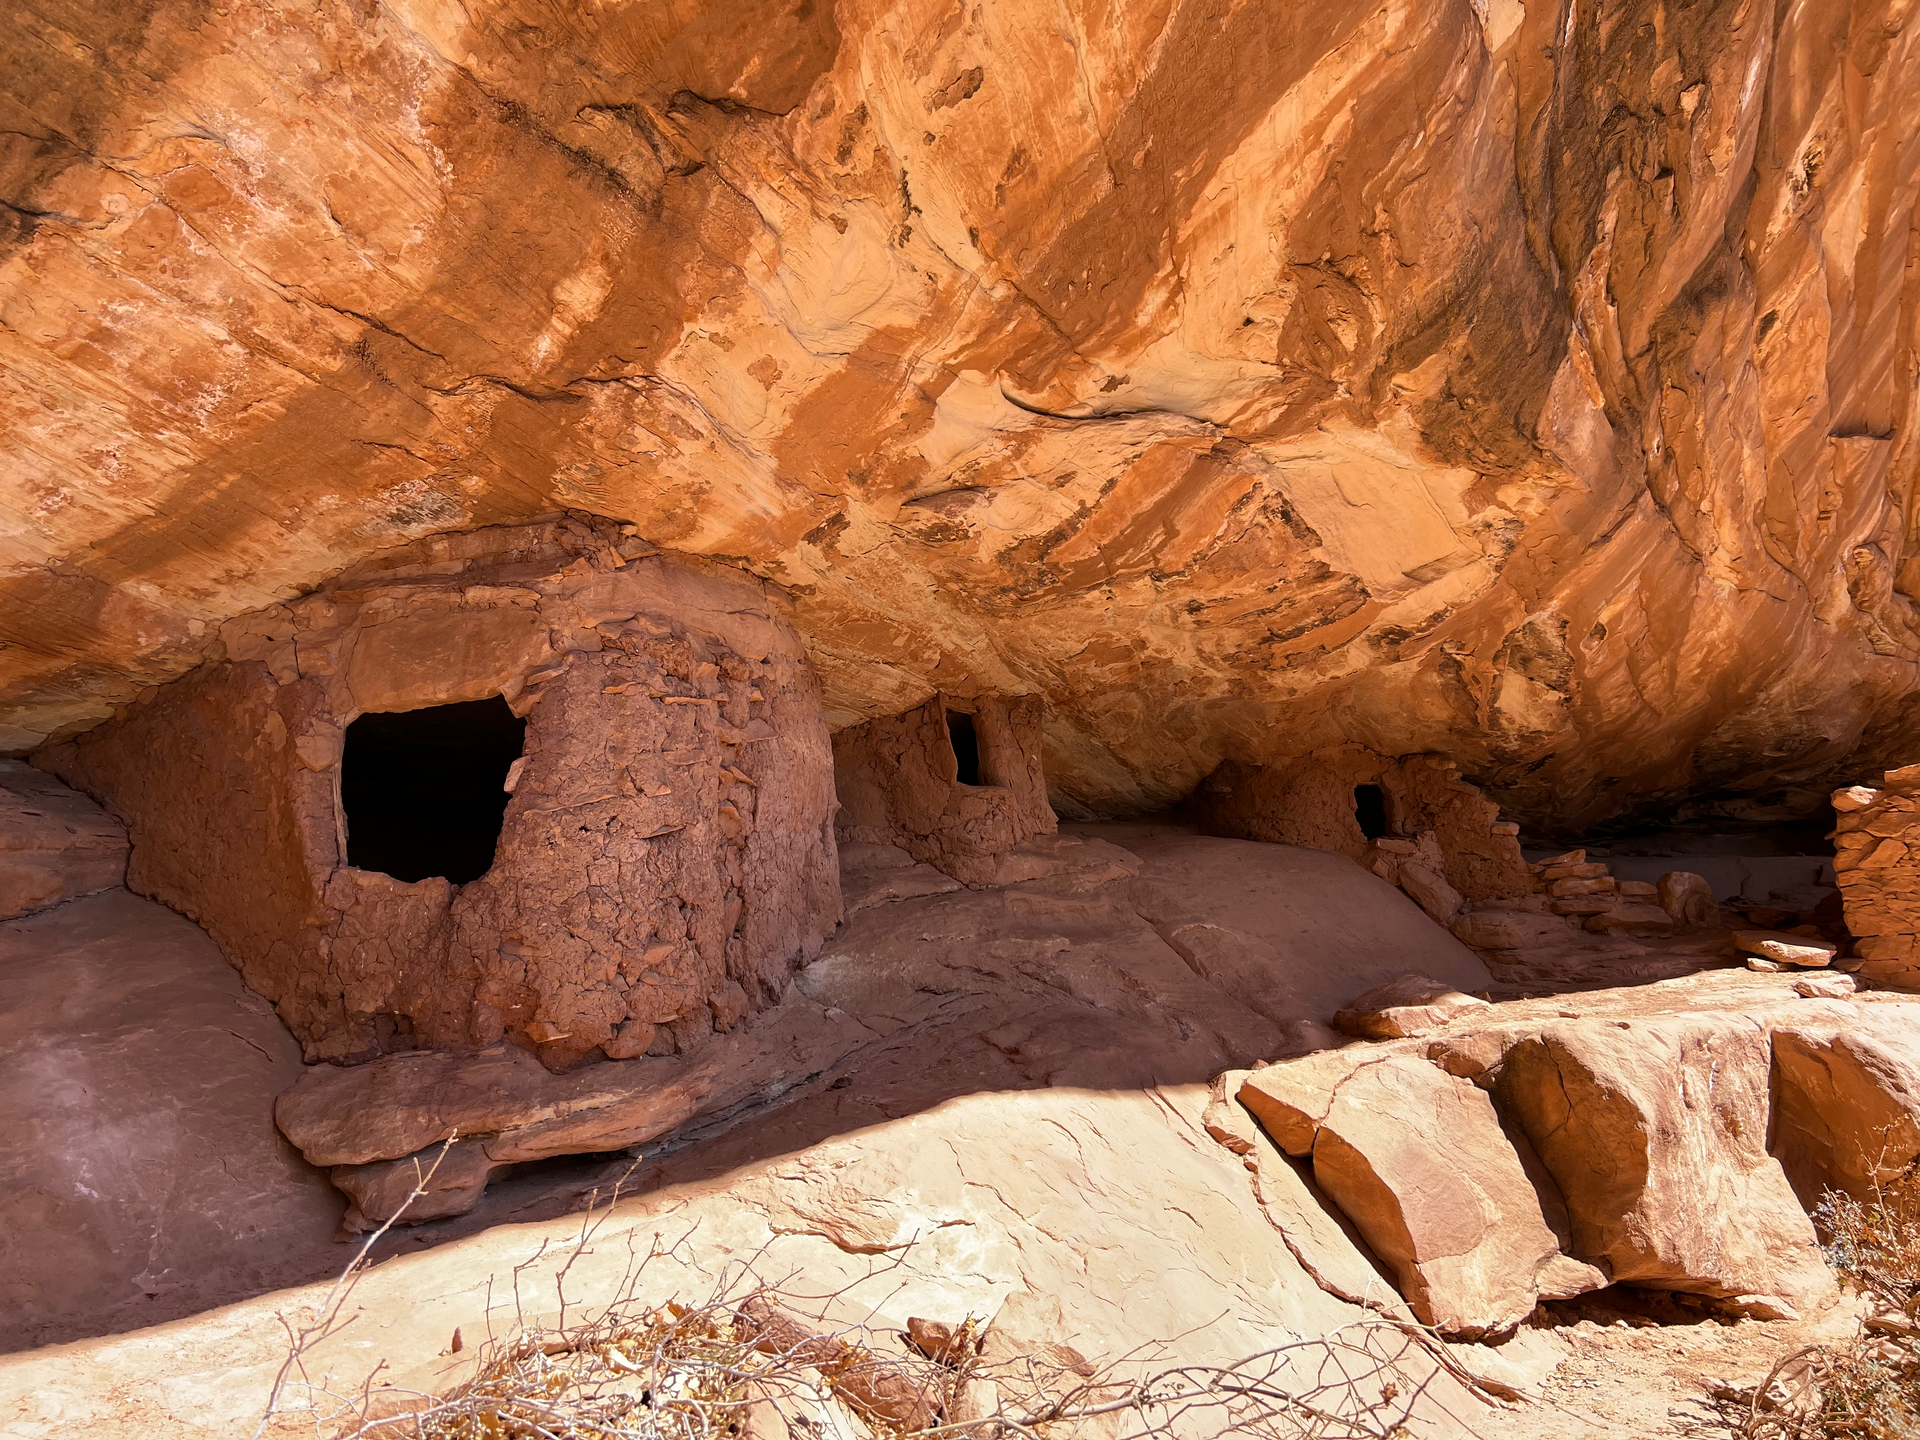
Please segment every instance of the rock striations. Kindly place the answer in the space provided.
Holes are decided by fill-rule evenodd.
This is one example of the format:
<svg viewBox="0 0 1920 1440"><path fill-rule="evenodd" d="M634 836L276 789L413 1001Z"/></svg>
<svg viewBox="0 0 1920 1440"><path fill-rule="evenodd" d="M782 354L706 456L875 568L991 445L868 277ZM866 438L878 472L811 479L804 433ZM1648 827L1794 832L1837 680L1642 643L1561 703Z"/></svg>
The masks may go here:
<svg viewBox="0 0 1920 1440"><path fill-rule="evenodd" d="M1050 772L1061 797L1109 814L1170 804L1225 760L1271 764L1338 743L1456 756L1514 815L1567 827L1709 790L1816 805L1848 753L1882 754L1906 725L1920 634L1913 489L1920 32L1902 5L1352 0L1041 7L1022 0L530 8L500 0L355 12L171 0L129 8L27 0L1 53L0 415L10 442L0 497L0 746L19 752L77 732L206 657L226 619L292 597L397 541L574 509L629 522L652 543L737 564L785 588L821 676L831 727L900 714L938 691L1046 696Z"/></svg>

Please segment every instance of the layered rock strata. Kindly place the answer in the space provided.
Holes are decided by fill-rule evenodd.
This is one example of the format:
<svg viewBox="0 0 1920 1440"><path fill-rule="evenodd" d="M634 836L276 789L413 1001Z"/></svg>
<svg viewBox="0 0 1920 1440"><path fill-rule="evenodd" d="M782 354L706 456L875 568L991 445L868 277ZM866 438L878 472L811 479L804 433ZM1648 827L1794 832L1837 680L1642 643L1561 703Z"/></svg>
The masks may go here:
<svg viewBox="0 0 1920 1440"><path fill-rule="evenodd" d="M1920 26L1883 0L1812 5L1331 1L1061 9L997 0L957 10L913 0L652 7L411 6L343 22L327 9L30 3L0 61L7 254L0 275L5 536L0 538L0 744L21 751L98 723L147 686L193 670L225 621L300 594L391 543L577 508L628 521L659 545L739 562L790 590L836 727L906 711L935 695L1042 694L1059 793L1102 813L1159 810L1228 759L1274 764L1348 742L1388 755L1448 751L1518 817L1566 829L1707 793L1809 813L1848 754L1881 755L1908 735L1920 623L1913 403L1920 269L1912 264Z"/></svg>
<svg viewBox="0 0 1920 1440"><path fill-rule="evenodd" d="M0 920L14 919L74 898L118 886L125 881L129 844L124 825L97 805L51 777L20 762L0 761Z"/></svg>
<svg viewBox="0 0 1920 1440"><path fill-rule="evenodd" d="M589 1054L672 1054L728 1029L784 992L792 965L814 954L840 917L829 741L799 642L755 581L674 563L610 525L566 519L403 546L296 601L230 621L220 632L221 655L187 677L144 694L110 722L35 758L127 820L134 839L129 884L199 921L317 1059L363 1058L383 1050L523 1043L561 1069ZM527 724L491 868L473 883L403 879L348 864L348 821L340 803L345 729L357 716L474 700L501 695Z"/></svg>

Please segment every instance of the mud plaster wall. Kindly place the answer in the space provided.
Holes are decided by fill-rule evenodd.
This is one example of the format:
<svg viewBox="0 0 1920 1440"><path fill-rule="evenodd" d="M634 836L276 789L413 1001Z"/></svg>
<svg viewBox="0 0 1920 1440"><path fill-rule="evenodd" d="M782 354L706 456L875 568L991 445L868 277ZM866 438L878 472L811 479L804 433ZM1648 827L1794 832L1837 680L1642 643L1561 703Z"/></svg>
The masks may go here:
<svg viewBox="0 0 1920 1440"><path fill-rule="evenodd" d="M1532 885L1518 842L1517 826L1499 821L1499 807L1459 776L1457 765L1443 757L1423 754L1393 759L1357 745L1316 752L1288 765L1270 766L1223 762L1183 805L1183 814L1207 833L1332 850L1365 861L1371 847L1356 818L1355 787L1371 784L1385 791L1391 834L1409 841L1430 833L1444 860L1446 880L1470 901L1527 895Z"/></svg>
<svg viewBox="0 0 1920 1440"><path fill-rule="evenodd" d="M841 842L893 844L967 884L990 881L1002 857L1027 838L1056 831L1057 821L1047 799L1041 756L1041 703L1037 697L954 699L936 697L915 710L841 730L833 736L836 787L841 809L835 824ZM982 785L960 785L946 718L948 708L972 715L979 748Z"/></svg>
<svg viewBox="0 0 1920 1440"><path fill-rule="evenodd" d="M272 1000L313 1059L353 1059L396 1048L443 1048L517 1039L560 1068L599 1050L617 1058L683 1049L777 997L793 964L812 955L840 918L830 743L800 645L758 582L686 568L607 523L567 520L433 538L377 557L300 600L227 623L217 655L184 679L149 692L102 727L36 755L35 762L99 799L127 821L134 841L128 883L203 923L256 991ZM410 883L345 866L338 786L344 727L356 716L498 695L528 720L524 757L489 873L457 889L440 878Z"/></svg>
<svg viewBox="0 0 1920 1440"><path fill-rule="evenodd" d="M1863 977L1882 985L1920 991L1920 764L1885 772L1882 789L1852 786L1834 792L1832 803L1837 814L1834 868L1842 896L1847 929L1856 939Z"/></svg>

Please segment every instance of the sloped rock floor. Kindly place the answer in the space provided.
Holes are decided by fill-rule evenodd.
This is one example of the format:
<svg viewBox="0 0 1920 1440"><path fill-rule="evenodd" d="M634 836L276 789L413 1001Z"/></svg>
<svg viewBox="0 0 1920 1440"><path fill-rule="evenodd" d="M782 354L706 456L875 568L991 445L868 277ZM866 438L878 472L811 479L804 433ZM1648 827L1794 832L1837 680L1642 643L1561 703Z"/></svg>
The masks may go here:
<svg viewBox="0 0 1920 1440"><path fill-rule="evenodd" d="M732 1257L793 1274L888 1323L989 1313L1036 1341L1067 1341L1095 1358L1177 1335L1179 1355L1216 1359L1375 1317L1324 1287L1277 1226L1241 1159L1209 1137L1203 1125L1212 1075L1289 1046L1354 994L1405 970L1444 971L1461 988L1489 988L1481 962L1395 892L1337 857L1156 829L1087 831L1138 854L1141 873L1101 878L1088 866L1008 887L878 902L857 915L797 981L807 1000L853 1014L874 1038L840 1065L766 1102L700 1118L654 1145L567 1280L575 1302L613 1288L634 1246L683 1241L684 1261L652 1275L675 1292L696 1290ZM249 1431L286 1348L274 1316L319 1293L271 1288L330 1277L348 1252L328 1240L341 1201L281 1149L282 1178L215 1198L278 1249L273 1266L216 1270L232 1288L199 1304L237 1303L157 1327L0 1358L0 1436L180 1435ZM577 1247L583 1203L629 1169L627 1157L582 1157L522 1168L494 1184L473 1214L393 1235L353 1299L362 1314L319 1360L348 1386L384 1360L383 1379L443 1386L464 1361L445 1353L454 1328L481 1335L513 1313L516 1266L523 1307L551 1305L553 1274ZM1543 1398L1504 1417L1444 1379L1424 1387L1410 1417L1416 1433L1602 1435L1684 1433L1637 1401L1623 1417L1616 1391L1685 1390L1687 1368L1747 1380L1840 1311L1783 1321L1615 1327L1604 1312L1612 1291L1577 1301L1608 1322L1522 1330L1502 1347L1467 1347L1480 1368ZM1581 1012L1790 1003L1792 978L1738 972L1713 936L1650 948L1682 979L1625 994L1581 995ZM104 928L86 943L133 955L179 919L113 893L5 929L11 967L88 921ZM63 1319L70 1335L143 1323L137 1310L76 1298ZM294 1072L277 1061L222 1088L261 1113ZM1240 938L1200 952L1171 936L1202 922ZM80 1039L108 1022L54 1008L43 1012ZM229 1173L232 1156L196 1158L193 1174ZM1606 1397L1577 1382L1614 1366ZM8 1279L32 1273L36 1258L15 1250ZM1397 1304L1383 1277L1367 1304ZM9 1184L20 1192L26 1163L14 1156ZM245 1244L225 1239L208 1253L242 1254ZM41 1105L29 1086L16 1108Z"/></svg>

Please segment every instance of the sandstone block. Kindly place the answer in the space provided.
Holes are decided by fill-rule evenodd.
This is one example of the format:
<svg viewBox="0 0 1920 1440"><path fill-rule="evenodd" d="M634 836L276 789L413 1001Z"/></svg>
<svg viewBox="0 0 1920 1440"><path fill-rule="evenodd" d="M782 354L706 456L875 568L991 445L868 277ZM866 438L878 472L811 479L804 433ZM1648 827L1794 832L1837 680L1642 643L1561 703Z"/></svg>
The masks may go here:
<svg viewBox="0 0 1920 1440"><path fill-rule="evenodd" d="M1768 931L1743 930L1734 932L1734 942L1739 949L1783 965L1811 968L1828 966L1839 950L1833 943L1813 937Z"/></svg>
<svg viewBox="0 0 1920 1440"><path fill-rule="evenodd" d="M417 1052L398 1054L355 1067L313 1066L274 1103L275 1123L312 1164L327 1167L363 1164L409 1156L450 1136L489 1133L551 1114L548 1092L562 1086L526 1049L502 1044L476 1054Z"/></svg>
<svg viewBox="0 0 1920 1440"><path fill-rule="evenodd" d="M1570 1219L1573 1255L1605 1269L1614 1281L1722 1297L1758 1316L1786 1314L1831 1295L1835 1284L1819 1253L1811 1224L1777 1161L1765 1151L1772 1049L1762 1028L1737 1014L1635 1018L1628 1027L1600 1019L1557 1022L1510 1049L1495 1088L1498 1102L1522 1127L1564 1194Z"/></svg>
<svg viewBox="0 0 1920 1440"><path fill-rule="evenodd" d="M1835 790L1832 795L1831 802L1835 811L1844 814L1861 810L1873 804L1879 792L1865 786L1856 785Z"/></svg>
<svg viewBox="0 0 1920 1440"><path fill-rule="evenodd" d="M1793 991L1804 998L1819 998L1844 999L1856 993L1858 987L1850 974L1822 974L1803 976L1793 982Z"/></svg>
<svg viewBox="0 0 1920 1440"><path fill-rule="evenodd" d="M1615 883L1611 877L1602 876L1591 878L1569 878L1552 880L1548 886L1548 894L1557 899L1561 899L1610 894L1615 890Z"/></svg>
<svg viewBox="0 0 1920 1440"><path fill-rule="evenodd" d="M1920 763L1889 770L1883 773L1883 788L1902 794L1909 794L1920 792Z"/></svg>
<svg viewBox="0 0 1920 1440"><path fill-rule="evenodd" d="M366 1233L397 1217L405 1225L466 1214L477 1205L490 1178L506 1167L489 1159L480 1141L462 1139L447 1148L437 1144L405 1158L355 1165L334 1166L328 1174L333 1184L347 1195L351 1203L340 1224L347 1234Z"/></svg>
<svg viewBox="0 0 1920 1440"><path fill-rule="evenodd" d="M1586 849L1574 849L1562 854L1531 863L1527 868L1535 876L1543 875L1547 869L1586 863Z"/></svg>
<svg viewBox="0 0 1920 1440"><path fill-rule="evenodd" d="M1774 1105L1770 1145L1803 1202L1811 1207L1826 1189L1839 1189L1865 1201L1871 1199L1877 1186L1906 1172L1920 1156L1920 1033L1912 1016L1867 1011L1844 1023L1783 1024L1773 1029ZM1901 1012L1913 1006L1884 1007Z"/></svg>
<svg viewBox="0 0 1920 1440"><path fill-rule="evenodd" d="M1444 983L1422 975L1410 974L1395 978L1362 994L1335 1015L1334 1027L1348 1034L1373 1039L1407 1038L1426 1034L1464 1014L1490 1009L1488 1002L1465 994Z"/></svg>
<svg viewBox="0 0 1920 1440"><path fill-rule="evenodd" d="M1616 883L1617 892L1622 898L1647 901L1657 901L1659 892L1657 884L1652 882L1621 880Z"/></svg>
<svg viewBox="0 0 1920 1440"><path fill-rule="evenodd" d="M1612 908L1612 899L1608 896L1587 896L1553 900L1550 905L1551 912L1556 915L1584 917L1603 913Z"/></svg>
<svg viewBox="0 0 1920 1440"><path fill-rule="evenodd" d="M1609 877L1609 866L1603 862L1584 862L1549 866L1540 872L1542 878L1549 882L1571 879L1593 879Z"/></svg>
<svg viewBox="0 0 1920 1440"><path fill-rule="evenodd" d="M1687 871L1670 871L1660 877L1657 884L1659 902L1673 920L1677 934L1686 934L1710 927L1717 923L1719 915L1719 903L1711 885L1703 876Z"/></svg>
<svg viewBox="0 0 1920 1440"><path fill-rule="evenodd" d="M1467 1338L1508 1332L1532 1311L1542 1294L1561 1297L1600 1287L1605 1276L1562 1255L1542 1212L1541 1204L1484 1091L1420 1059L1401 1056L1363 1067L1339 1086L1312 1147L1315 1178L1395 1275L1403 1294L1419 1319L1450 1335Z"/></svg>
<svg viewBox="0 0 1920 1440"><path fill-rule="evenodd" d="M1398 868L1399 887L1432 918L1443 925L1450 923L1463 904L1463 896L1443 878L1427 867L1414 862L1403 862Z"/></svg>

